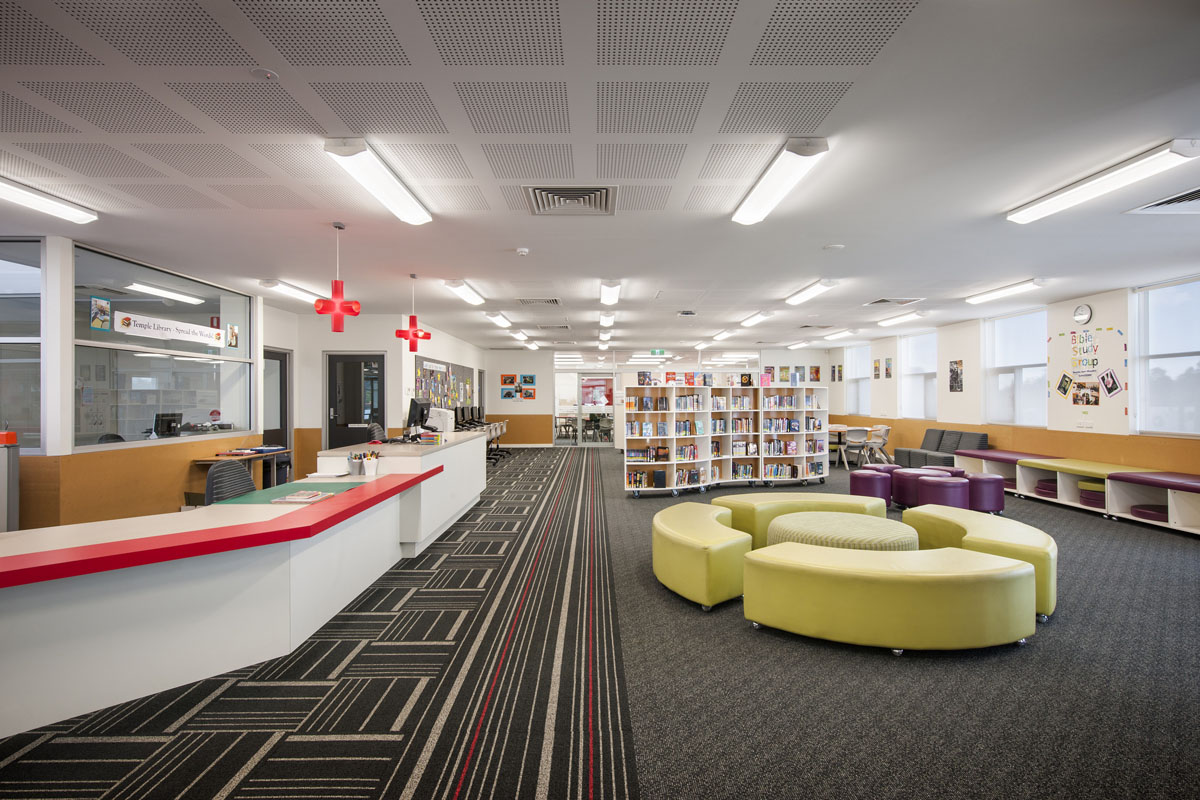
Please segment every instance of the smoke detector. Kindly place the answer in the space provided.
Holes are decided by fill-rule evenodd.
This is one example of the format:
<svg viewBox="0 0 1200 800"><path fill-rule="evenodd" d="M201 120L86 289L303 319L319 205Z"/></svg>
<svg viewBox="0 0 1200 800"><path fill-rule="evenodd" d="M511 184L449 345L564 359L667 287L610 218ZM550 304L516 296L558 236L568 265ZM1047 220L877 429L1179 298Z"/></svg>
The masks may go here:
<svg viewBox="0 0 1200 800"><path fill-rule="evenodd" d="M523 257L527 257L530 253L530 249L527 247L518 247L515 251L518 256Z"/></svg>

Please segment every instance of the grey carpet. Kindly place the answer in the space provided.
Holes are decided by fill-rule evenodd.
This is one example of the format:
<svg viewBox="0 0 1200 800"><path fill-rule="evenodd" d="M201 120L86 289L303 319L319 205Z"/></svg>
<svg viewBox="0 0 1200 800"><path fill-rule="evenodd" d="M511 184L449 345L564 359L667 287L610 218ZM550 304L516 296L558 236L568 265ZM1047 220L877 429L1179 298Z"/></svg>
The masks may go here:
<svg viewBox="0 0 1200 800"><path fill-rule="evenodd" d="M1015 646L956 652L909 652L898 659L885 650L844 645L749 627L736 599L706 613L659 585L650 570L650 519L657 510L683 500L700 501L747 488L633 500L621 490L619 453L605 452L605 488L622 642L640 785L645 798L928 798L999 797L1012 798L1196 797L1200 768L1200 539L1037 501L1009 498L1006 515L1051 532L1059 545L1059 601L1056 613L1022 649ZM776 487L780 490L848 492L847 472L835 469L825 485Z"/></svg>

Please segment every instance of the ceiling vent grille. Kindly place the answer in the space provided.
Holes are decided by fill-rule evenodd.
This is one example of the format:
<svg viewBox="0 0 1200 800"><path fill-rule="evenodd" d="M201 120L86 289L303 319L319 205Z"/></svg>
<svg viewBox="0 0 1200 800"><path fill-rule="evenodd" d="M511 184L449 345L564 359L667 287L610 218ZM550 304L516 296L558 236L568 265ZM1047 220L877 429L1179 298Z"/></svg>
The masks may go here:
<svg viewBox="0 0 1200 800"><path fill-rule="evenodd" d="M537 216L580 216L613 215L616 204L617 186L587 187L547 187L525 186L524 190L531 214Z"/></svg>
<svg viewBox="0 0 1200 800"><path fill-rule="evenodd" d="M692 317L696 316L696 312L693 310L681 310L677 312L677 316L682 317Z"/></svg>
<svg viewBox="0 0 1200 800"><path fill-rule="evenodd" d="M1200 214L1200 187L1189 191L1146 205L1128 212L1135 214Z"/></svg>
<svg viewBox="0 0 1200 800"><path fill-rule="evenodd" d="M830 328L834 326L828 325L809 325L807 324L798 326L798 329L803 330L809 329L812 330L822 330Z"/></svg>
<svg viewBox="0 0 1200 800"><path fill-rule="evenodd" d="M572 340L570 341L552 341L551 344L554 345L577 345L579 342Z"/></svg>
<svg viewBox="0 0 1200 800"><path fill-rule="evenodd" d="M926 298L882 298L863 304L865 306L891 305L904 306L919 302Z"/></svg>
<svg viewBox="0 0 1200 800"><path fill-rule="evenodd" d="M548 331L557 331L570 330L570 326L565 324L556 324L546 325L540 324L536 326L539 330Z"/></svg>
<svg viewBox="0 0 1200 800"><path fill-rule="evenodd" d="M556 306L560 305L560 300L556 298L517 298L517 302L522 305L549 305Z"/></svg>

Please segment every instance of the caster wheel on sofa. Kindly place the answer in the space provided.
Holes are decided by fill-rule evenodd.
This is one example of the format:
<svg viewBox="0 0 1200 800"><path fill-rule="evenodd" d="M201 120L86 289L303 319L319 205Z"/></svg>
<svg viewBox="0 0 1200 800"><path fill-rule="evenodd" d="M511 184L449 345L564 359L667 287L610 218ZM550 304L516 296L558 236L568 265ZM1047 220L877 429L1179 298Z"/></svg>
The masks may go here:
<svg viewBox="0 0 1200 800"><path fill-rule="evenodd" d="M706 605L701 605L701 610L705 612L711 612L712 608L712 606Z"/></svg>
<svg viewBox="0 0 1200 800"><path fill-rule="evenodd" d="M904 649L892 649L891 651L894 656L900 656L904 653Z"/></svg>
<svg viewBox="0 0 1200 800"><path fill-rule="evenodd" d="M1036 618L1038 623L1044 623L1048 622L1048 615L1044 614L1037 614Z"/></svg>
<svg viewBox="0 0 1200 800"><path fill-rule="evenodd" d="M823 477L819 479L820 484L824 484L826 483L826 479Z"/></svg>
<svg viewBox="0 0 1200 800"><path fill-rule="evenodd" d="M763 627L760 623L752 621L751 624L752 629L757 630L761 629Z"/></svg>
<svg viewBox="0 0 1200 800"><path fill-rule="evenodd" d="M1017 639L1016 645L1020 647L1023 647L1027 645L1027 640L1026 638L1022 638L1018 640Z"/></svg>
<svg viewBox="0 0 1200 800"><path fill-rule="evenodd" d="M768 488L773 488L774 486L774 481L766 481L765 484Z"/></svg>
<svg viewBox="0 0 1200 800"><path fill-rule="evenodd" d="M706 486L703 486L699 487L699 491L702 495L707 493L707 488Z"/></svg>
<svg viewBox="0 0 1200 800"><path fill-rule="evenodd" d="M634 499L636 499L640 498L640 491L635 490L632 495Z"/></svg>

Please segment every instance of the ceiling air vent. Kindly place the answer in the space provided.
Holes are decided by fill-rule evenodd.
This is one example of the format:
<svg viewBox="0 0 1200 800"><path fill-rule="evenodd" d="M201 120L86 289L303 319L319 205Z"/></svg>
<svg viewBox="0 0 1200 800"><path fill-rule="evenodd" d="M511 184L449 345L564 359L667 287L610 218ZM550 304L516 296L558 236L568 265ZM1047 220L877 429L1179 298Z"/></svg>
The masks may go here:
<svg viewBox="0 0 1200 800"><path fill-rule="evenodd" d="M552 341L551 344L554 345L576 345L579 343L576 341Z"/></svg>
<svg viewBox="0 0 1200 800"><path fill-rule="evenodd" d="M677 312L677 316L682 317L692 317L696 316L696 312L693 310L681 310Z"/></svg>
<svg viewBox="0 0 1200 800"><path fill-rule="evenodd" d="M565 324L551 325L546 325L540 324L536 326L540 330L570 330L570 326Z"/></svg>
<svg viewBox="0 0 1200 800"><path fill-rule="evenodd" d="M553 187L521 186L531 213L537 216L581 216L612 215L615 211L617 190L617 186L583 187Z"/></svg>
<svg viewBox="0 0 1200 800"><path fill-rule="evenodd" d="M560 300L556 298L517 298L517 302L522 305L549 305L556 306L560 305Z"/></svg>
<svg viewBox="0 0 1200 800"><path fill-rule="evenodd" d="M863 304L865 306L874 306L886 304L900 306L905 306L919 302L926 298L882 298Z"/></svg>
<svg viewBox="0 0 1200 800"><path fill-rule="evenodd" d="M807 324L798 326L799 330L812 329L816 330L819 329L828 329L834 326L829 325L813 325Z"/></svg>
<svg viewBox="0 0 1200 800"><path fill-rule="evenodd" d="M1157 201L1128 212L1134 214L1200 214L1200 187L1178 195Z"/></svg>

